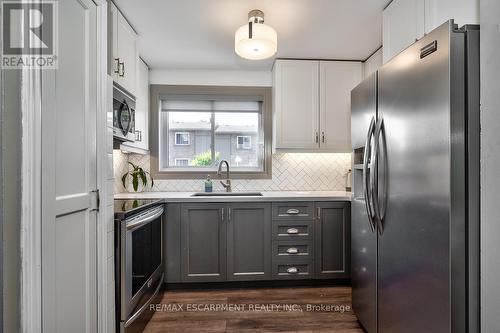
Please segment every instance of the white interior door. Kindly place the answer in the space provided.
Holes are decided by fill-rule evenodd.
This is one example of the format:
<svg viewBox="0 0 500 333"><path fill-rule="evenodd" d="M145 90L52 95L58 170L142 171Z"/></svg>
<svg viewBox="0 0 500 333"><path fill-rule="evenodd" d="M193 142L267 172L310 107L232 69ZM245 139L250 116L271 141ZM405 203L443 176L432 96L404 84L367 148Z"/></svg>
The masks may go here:
<svg viewBox="0 0 500 333"><path fill-rule="evenodd" d="M59 50L57 70L44 70L42 75L42 305L43 332L53 333L60 332L96 332L97 327L96 276L96 232L97 216L95 198L93 191L97 188L96 173L97 169L96 154L97 73L98 50L97 45L97 8L95 3L89 0L65 0L59 2L58 16Z"/></svg>

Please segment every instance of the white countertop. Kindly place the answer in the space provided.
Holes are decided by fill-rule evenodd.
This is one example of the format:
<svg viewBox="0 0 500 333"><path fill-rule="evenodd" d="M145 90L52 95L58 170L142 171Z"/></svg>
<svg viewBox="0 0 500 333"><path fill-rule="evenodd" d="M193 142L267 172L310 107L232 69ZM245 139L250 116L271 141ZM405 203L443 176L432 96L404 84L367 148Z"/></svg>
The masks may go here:
<svg viewBox="0 0 500 333"><path fill-rule="evenodd" d="M131 193L123 193L115 194L114 199L163 199L167 202L251 202L274 201L351 201L351 192L339 191L262 191L263 196L210 196L206 197L200 196L193 197L194 192L153 192Z"/></svg>

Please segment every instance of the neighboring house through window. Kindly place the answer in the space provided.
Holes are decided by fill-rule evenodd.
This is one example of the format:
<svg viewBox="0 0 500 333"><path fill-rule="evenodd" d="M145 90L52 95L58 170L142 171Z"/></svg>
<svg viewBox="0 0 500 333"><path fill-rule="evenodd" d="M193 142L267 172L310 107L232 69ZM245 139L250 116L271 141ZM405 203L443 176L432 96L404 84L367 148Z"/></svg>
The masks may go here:
<svg viewBox="0 0 500 333"><path fill-rule="evenodd" d="M186 132L176 132L175 135L175 145L189 145L190 143L190 133Z"/></svg>
<svg viewBox="0 0 500 333"><path fill-rule="evenodd" d="M242 149L252 149L252 143L251 136L237 136L237 148Z"/></svg>
<svg viewBox="0 0 500 333"><path fill-rule="evenodd" d="M175 166L183 167L184 166L188 166L189 164L189 159L187 158L175 158Z"/></svg>

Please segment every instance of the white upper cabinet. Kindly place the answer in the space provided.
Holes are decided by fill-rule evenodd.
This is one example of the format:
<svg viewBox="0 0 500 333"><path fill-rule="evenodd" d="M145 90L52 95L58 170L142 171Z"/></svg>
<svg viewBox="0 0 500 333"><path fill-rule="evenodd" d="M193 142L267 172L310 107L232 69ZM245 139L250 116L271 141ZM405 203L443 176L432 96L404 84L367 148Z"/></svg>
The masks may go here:
<svg viewBox="0 0 500 333"><path fill-rule="evenodd" d="M450 19L454 19L455 22L459 27L465 24L479 24L479 0L425 0L425 32L428 33Z"/></svg>
<svg viewBox="0 0 500 333"><path fill-rule="evenodd" d="M137 38L136 34L125 18L120 12L116 6L111 2L111 42L111 74L114 80L129 92L135 96L136 93L138 57Z"/></svg>
<svg viewBox="0 0 500 333"><path fill-rule="evenodd" d="M274 83L273 87L274 97L275 123L275 135L276 139L275 144L276 149L318 149L319 143L319 61L295 60L277 60L274 69Z"/></svg>
<svg viewBox="0 0 500 333"><path fill-rule="evenodd" d="M479 0L393 0L383 13L383 62L385 63L393 57L422 37L426 33L428 33L450 19L454 19L456 24L460 26L467 24L479 24Z"/></svg>
<svg viewBox="0 0 500 333"><path fill-rule="evenodd" d="M355 62L293 60L277 60L274 69L274 83L273 87L275 120L275 148L279 150L294 151L311 151L350 152L350 91L362 80L362 63Z"/></svg>
<svg viewBox="0 0 500 333"><path fill-rule="evenodd" d="M383 12L383 62L385 63L424 35L425 28L424 13L424 0L393 0L387 8Z"/></svg>
<svg viewBox="0 0 500 333"><path fill-rule="evenodd" d="M145 154L149 151L149 69L145 62L139 58L138 64L137 87L135 118L135 131L136 135L134 143L124 143L120 146L122 150L136 153Z"/></svg>
<svg viewBox="0 0 500 333"><path fill-rule="evenodd" d="M350 92L362 79L362 64L358 62L320 61L320 149L336 152L351 152L351 131Z"/></svg>
<svg viewBox="0 0 500 333"><path fill-rule="evenodd" d="M369 76L379 69L383 64L383 49L381 48L369 57L363 64L363 78L365 78Z"/></svg>

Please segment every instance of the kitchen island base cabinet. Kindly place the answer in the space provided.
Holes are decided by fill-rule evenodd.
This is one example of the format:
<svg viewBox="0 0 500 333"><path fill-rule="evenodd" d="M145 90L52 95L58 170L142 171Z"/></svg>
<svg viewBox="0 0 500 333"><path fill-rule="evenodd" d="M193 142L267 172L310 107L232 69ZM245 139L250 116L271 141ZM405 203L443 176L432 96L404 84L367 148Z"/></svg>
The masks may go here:
<svg viewBox="0 0 500 333"><path fill-rule="evenodd" d="M315 276L317 279L340 278L350 278L350 203L324 202L316 202L317 219L315 233Z"/></svg>
<svg viewBox="0 0 500 333"><path fill-rule="evenodd" d="M271 276L271 258L272 254L271 243L271 204L249 203L239 203L237 204L228 204L227 241L227 266L228 280L233 281L269 280Z"/></svg>
<svg viewBox="0 0 500 333"><path fill-rule="evenodd" d="M226 204L214 204L194 203L192 204L183 204L181 208L181 273L183 282L214 282L226 280L226 216L225 212Z"/></svg>

